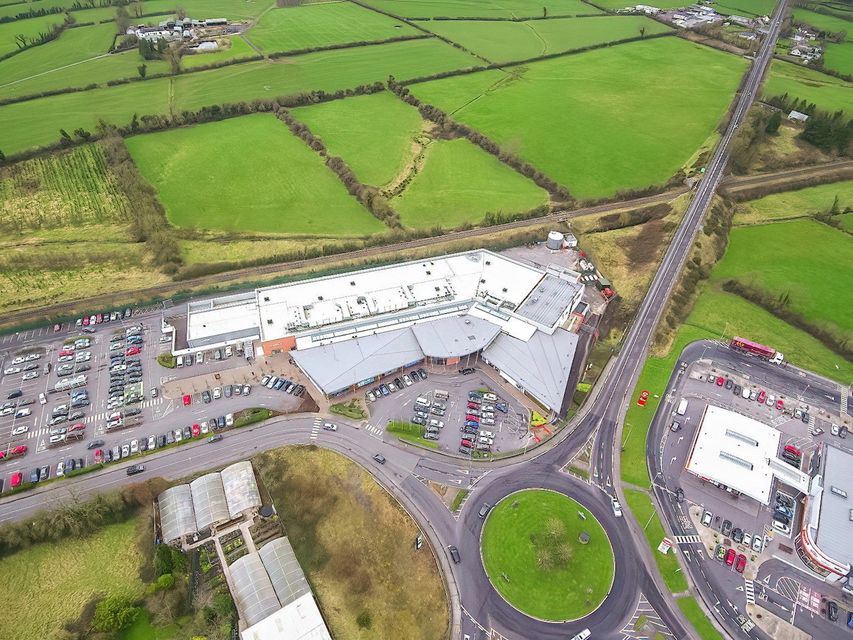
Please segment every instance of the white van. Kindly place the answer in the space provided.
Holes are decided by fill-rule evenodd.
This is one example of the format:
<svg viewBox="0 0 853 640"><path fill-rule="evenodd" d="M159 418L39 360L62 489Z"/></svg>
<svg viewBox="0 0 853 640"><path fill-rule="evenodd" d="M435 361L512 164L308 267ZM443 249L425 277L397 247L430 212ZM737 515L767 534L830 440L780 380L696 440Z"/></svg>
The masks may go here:
<svg viewBox="0 0 853 640"><path fill-rule="evenodd" d="M178 367L182 367L184 363L184 359L183 356L177 356L176 361L176 366Z"/></svg>
<svg viewBox="0 0 853 640"><path fill-rule="evenodd" d="M423 397L418 397L415 401L417 405L428 407L432 404L430 402L427 398Z"/></svg>
<svg viewBox="0 0 853 640"><path fill-rule="evenodd" d="M682 416L685 415L688 405L688 400L686 399L681 399L681 400L676 411L677 414Z"/></svg>
<svg viewBox="0 0 853 640"><path fill-rule="evenodd" d="M585 629L579 633L572 638L571 640L586 640L590 637L591 633L589 629Z"/></svg>
<svg viewBox="0 0 853 640"><path fill-rule="evenodd" d="M611 504L613 512L615 517L622 517L622 513L621 506L617 499L614 496L611 500Z"/></svg>
<svg viewBox="0 0 853 640"><path fill-rule="evenodd" d="M449 393L446 391L438 389L434 391L434 398L438 400L448 400L449 398Z"/></svg>

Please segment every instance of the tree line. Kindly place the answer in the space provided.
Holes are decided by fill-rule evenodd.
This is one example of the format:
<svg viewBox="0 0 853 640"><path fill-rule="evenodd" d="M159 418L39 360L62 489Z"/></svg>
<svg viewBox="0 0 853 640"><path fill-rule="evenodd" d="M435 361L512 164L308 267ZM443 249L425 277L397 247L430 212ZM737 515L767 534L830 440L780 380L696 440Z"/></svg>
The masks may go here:
<svg viewBox="0 0 853 640"><path fill-rule="evenodd" d="M298 56L316 52L354 48L358 47L379 45L397 42L415 40L426 39L435 36L427 33L403 35L381 40L361 41L318 46L285 51L275 52L268 54L268 58L273 59L284 57Z"/></svg>
<svg viewBox="0 0 853 640"><path fill-rule="evenodd" d="M567 189L531 165L523 161L515 155L503 150L489 138L465 125L458 123L442 110L434 105L423 103L410 92L408 88L397 82L393 77L389 77L387 84L388 88L406 103L417 108L422 117L434 123L440 129L440 135L448 138L463 137L523 175L548 192L553 202L565 205L575 202Z"/></svg>
<svg viewBox="0 0 853 640"><path fill-rule="evenodd" d="M15 34L14 39L17 49L0 56L0 61L4 60L23 52L31 48L42 45L59 38L63 31L76 23L76 18L71 14L66 13L63 22L52 26L49 30L40 32L34 36L28 36L25 34ZM93 23L87 23L79 26L86 26Z"/></svg>
<svg viewBox="0 0 853 640"><path fill-rule="evenodd" d="M809 115L809 119L805 122L803 130L799 137L824 151L835 152L847 157L851 155L853 136L853 121L841 110L831 113L821 110L813 103L808 103L805 99L793 98L785 93L766 99L767 103L778 108L787 113L793 110Z"/></svg>

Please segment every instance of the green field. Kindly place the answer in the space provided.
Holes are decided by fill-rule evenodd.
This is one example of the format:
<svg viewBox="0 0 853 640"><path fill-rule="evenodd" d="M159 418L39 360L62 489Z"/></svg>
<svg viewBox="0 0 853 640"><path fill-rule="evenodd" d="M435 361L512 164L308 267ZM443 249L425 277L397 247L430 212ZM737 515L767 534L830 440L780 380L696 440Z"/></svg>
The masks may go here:
<svg viewBox="0 0 853 640"><path fill-rule="evenodd" d="M293 115L310 128L313 133L321 138L331 154L342 157L363 183L378 186L386 184L397 175L411 158L413 140L422 129L422 119L417 111L389 92L382 92L377 94L361 96L294 109Z"/></svg>
<svg viewBox="0 0 853 640"><path fill-rule="evenodd" d="M790 295L790 309L815 322L838 328L853 335L853 290L841 284L853 282L853 243L847 234L812 220L796 220L770 225L757 225L732 229L728 248L724 258L715 268L712 275L712 283L735 279L767 291L775 296ZM784 259L780 259L780 249L784 254Z"/></svg>
<svg viewBox="0 0 853 640"><path fill-rule="evenodd" d="M798 190L773 194L751 201L739 203L734 218L734 224L744 224L803 216L809 216L830 211L837 196L839 210L843 211L848 207L853 208L853 180L844 182L825 184Z"/></svg>
<svg viewBox="0 0 853 640"><path fill-rule="evenodd" d="M0 637L17 640L33 640L52 637L62 624L79 616L87 602L98 594L142 596L142 586L138 573L140 562L139 552L132 542L138 522L132 519L127 522L106 526L90 537L39 544L0 560L4 590L15 597L9 597L4 607L4 624Z"/></svg>
<svg viewBox="0 0 853 640"><path fill-rule="evenodd" d="M609 10L619 10L636 6L637 3L633 3L629 0L591 0L597 5ZM663 9L678 8L689 6L691 3L687 0L661 0L655 2L653 6Z"/></svg>
<svg viewBox="0 0 853 640"><path fill-rule="evenodd" d="M421 23L429 30L464 46L475 53L495 62L521 60L582 47L640 36L640 28L644 28L647 35L671 30L667 26L647 18L638 16L608 16L604 17L574 18L520 22L478 21L434 21Z"/></svg>
<svg viewBox="0 0 853 640"><path fill-rule="evenodd" d="M50 31L53 26L62 24L65 18L64 14L55 14L51 15L43 16L23 20L6 23L0 23L0 56L19 50L19 48L15 41L16 36L20 34L25 36L29 39L38 36L38 34Z"/></svg>
<svg viewBox="0 0 853 640"><path fill-rule="evenodd" d="M512 76L499 71L471 74L410 86L413 93L424 101L453 112L455 118L475 128L565 185L579 198L610 196L621 189L640 188L666 181L682 167L713 132L731 100L745 66L743 59L677 38L662 38L538 62L512 70Z"/></svg>
<svg viewBox="0 0 853 640"><path fill-rule="evenodd" d="M510 494L491 510L484 526L481 539L483 563L490 580L499 593L515 607L530 615L541 619L557 621L581 618L597 608L609 592L614 576L614 560L610 541L601 525L582 505L566 496L555 492L533 489ZM577 539L583 531L591 536L588 544L581 544ZM579 510L587 514L583 521L578 516Z"/></svg>
<svg viewBox="0 0 853 640"><path fill-rule="evenodd" d="M240 36L232 36L226 40L231 44L227 47L214 52L209 52L185 55L181 59L181 68L185 69L217 63L227 60L252 57L259 54Z"/></svg>
<svg viewBox="0 0 853 640"><path fill-rule="evenodd" d="M0 119L5 125L0 133L0 148L7 154L58 141L60 127L70 131L82 126L93 132L100 118L112 123L127 124L133 115L168 113L170 105L170 84L174 83L172 105L176 110L197 109L202 106L280 96L321 89L331 91L386 79L391 73L400 80L473 65L479 61L467 54L434 38L341 50L320 52L274 62L264 61L229 66L224 68L183 75L173 80L166 78L52 97L0 107Z"/></svg>
<svg viewBox="0 0 853 640"><path fill-rule="evenodd" d="M650 551L667 586L671 592L676 593L686 591L688 586L674 553L664 555L657 551L657 547L666 535L665 531L648 493L632 489L625 489L625 498L631 511L643 529Z"/></svg>
<svg viewBox="0 0 853 640"><path fill-rule="evenodd" d="M716 11L725 15L739 15L747 17L754 16L771 16L776 4L775 0L720 0L713 5Z"/></svg>
<svg viewBox="0 0 853 640"><path fill-rule="evenodd" d="M515 18L538 17L543 16L543 10L547 11L547 16L561 16L584 15L599 13L595 8L579 0L366 0L365 4L393 14L411 18L453 17L480 18Z"/></svg>
<svg viewBox="0 0 853 640"><path fill-rule="evenodd" d="M193 0L189 2L182 2L178 0L144 0L141 4L142 13L146 15L150 14L170 12L181 6L186 9L188 17L199 19L214 18L226 18L230 20L245 20L256 16L273 4L267 0ZM147 21L155 22L163 18L151 17Z"/></svg>
<svg viewBox="0 0 853 640"><path fill-rule="evenodd" d="M691 597L683 597L677 599L677 603L682 612L697 632L701 640L724 640L724 636L720 634L718 630L709 619L695 598Z"/></svg>
<svg viewBox="0 0 853 640"><path fill-rule="evenodd" d="M770 97L787 93L789 97L804 99L815 104L821 110L831 112L842 110L851 111L851 91L853 84L804 67L800 65L774 60L771 65L770 71L763 92L764 96Z"/></svg>
<svg viewBox="0 0 853 640"><path fill-rule="evenodd" d="M853 42L848 42L836 44L829 44L825 45L824 58L824 66L828 69L834 70L845 75L853 75Z"/></svg>
<svg viewBox="0 0 853 640"><path fill-rule="evenodd" d="M359 235L383 231L385 227L348 194L336 176L322 164L322 159L289 131L285 125L269 114L256 114L240 118L134 137L127 140L128 147L143 176L155 186L171 223L175 226L297 234ZM236 162L235 149L252 150Z"/></svg>
<svg viewBox="0 0 853 640"><path fill-rule="evenodd" d="M547 203L549 194L528 179L465 139L437 141L427 146L422 170L412 180L400 196L391 201L405 226L421 228L442 227L453 228L467 222L478 223L488 212L508 214L525 212Z"/></svg>
<svg viewBox="0 0 853 640"><path fill-rule="evenodd" d="M795 8L792 12L794 21L808 24L818 30L832 33L847 32L846 41L853 41L853 22L845 20L839 17L816 12L803 8Z"/></svg>
<svg viewBox="0 0 853 640"><path fill-rule="evenodd" d="M318 4L273 9L263 14L247 35L254 44L267 53L295 50L354 42L366 42L419 34L418 30L392 18L348 2L327 2Z"/></svg>

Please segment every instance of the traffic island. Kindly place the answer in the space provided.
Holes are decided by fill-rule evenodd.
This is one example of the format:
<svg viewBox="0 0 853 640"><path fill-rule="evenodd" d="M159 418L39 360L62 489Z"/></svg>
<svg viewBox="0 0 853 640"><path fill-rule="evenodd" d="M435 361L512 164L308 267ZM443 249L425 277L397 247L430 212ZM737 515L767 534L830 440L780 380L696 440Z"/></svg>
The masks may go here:
<svg viewBox="0 0 853 640"><path fill-rule="evenodd" d="M601 605L611 588L615 571L615 561L609 538L601 525L583 505L559 493L547 490L531 489L509 495L490 511L481 538L481 552L484 567L492 585L508 603L526 615L543 620L557 622L573 620L586 616Z"/></svg>

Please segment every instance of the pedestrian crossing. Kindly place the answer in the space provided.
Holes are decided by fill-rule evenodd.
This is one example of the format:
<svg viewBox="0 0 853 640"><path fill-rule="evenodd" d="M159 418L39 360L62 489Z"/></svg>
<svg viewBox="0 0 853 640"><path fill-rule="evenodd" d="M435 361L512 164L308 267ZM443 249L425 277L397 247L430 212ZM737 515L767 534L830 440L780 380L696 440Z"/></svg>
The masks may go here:
<svg viewBox="0 0 853 640"><path fill-rule="evenodd" d="M384 432L380 429L372 425L368 424L365 427L366 430L372 434L381 437L383 433Z"/></svg>
<svg viewBox="0 0 853 640"><path fill-rule="evenodd" d="M747 579L745 581L745 591L747 604L755 604L754 581Z"/></svg>
<svg viewBox="0 0 853 640"><path fill-rule="evenodd" d="M701 537L697 534L691 534L689 535L684 535L674 536L675 540L677 544L694 544L701 543Z"/></svg>
<svg viewBox="0 0 853 640"><path fill-rule="evenodd" d="M322 423L322 419L318 418L315 418L312 428L310 436L310 440L317 440L318 436Z"/></svg>
<svg viewBox="0 0 853 640"><path fill-rule="evenodd" d="M839 385L838 388L841 401L840 413L843 416L848 414L848 391L846 387Z"/></svg>

